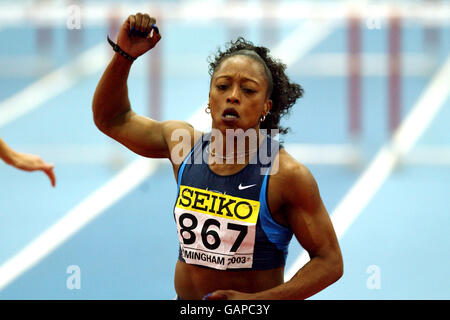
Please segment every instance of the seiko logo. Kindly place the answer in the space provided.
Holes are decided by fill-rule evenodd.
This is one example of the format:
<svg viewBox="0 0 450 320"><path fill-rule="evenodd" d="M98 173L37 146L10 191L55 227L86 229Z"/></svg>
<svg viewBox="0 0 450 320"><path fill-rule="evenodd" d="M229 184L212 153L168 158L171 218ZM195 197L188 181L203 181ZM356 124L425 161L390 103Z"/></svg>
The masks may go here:
<svg viewBox="0 0 450 320"><path fill-rule="evenodd" d="M224 218L248 221L252 223L256 221L259 210L259 203L258 201L221 194L188 186L180 186L180 191L176 206L182 208L197 211Z"/></svg>

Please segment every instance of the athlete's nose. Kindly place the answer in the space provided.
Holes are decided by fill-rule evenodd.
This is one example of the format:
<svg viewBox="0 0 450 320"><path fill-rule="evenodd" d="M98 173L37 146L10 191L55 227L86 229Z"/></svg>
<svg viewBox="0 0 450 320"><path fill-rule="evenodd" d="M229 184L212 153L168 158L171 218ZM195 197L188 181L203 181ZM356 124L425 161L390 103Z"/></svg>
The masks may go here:
<svg viewBox="0 0 450 320"><path fill-rule="evenodd" d="M231 96L227 98L227 102L232 104L236 104L239 103L239 99L238 98L234 96Z"/></svg>
<svg viewBox="0 0 450 320"><path fill-rule="evenodd" d="M227 98L227 103L236 104L238 104L240 102L239 97L239 88L238 88L235 86L233 86L232 90L230 92L229 96Z"/></svg>

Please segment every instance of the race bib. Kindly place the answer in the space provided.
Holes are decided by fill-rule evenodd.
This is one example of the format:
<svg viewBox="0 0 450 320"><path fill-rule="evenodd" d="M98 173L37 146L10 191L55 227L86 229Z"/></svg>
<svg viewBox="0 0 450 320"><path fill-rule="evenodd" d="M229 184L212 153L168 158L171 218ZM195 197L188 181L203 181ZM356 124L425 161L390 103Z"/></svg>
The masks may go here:
<svg viewBox="0 0 450 320"><path fill-rule="evenodd" d="M259 201L252 200L226 195L220 193L182 185L175 207L175 214L182 256L186 263L200 265L222 270L241 268L251 268L253 264L253 256L255 240L256 224L260 207Z"/></svg>

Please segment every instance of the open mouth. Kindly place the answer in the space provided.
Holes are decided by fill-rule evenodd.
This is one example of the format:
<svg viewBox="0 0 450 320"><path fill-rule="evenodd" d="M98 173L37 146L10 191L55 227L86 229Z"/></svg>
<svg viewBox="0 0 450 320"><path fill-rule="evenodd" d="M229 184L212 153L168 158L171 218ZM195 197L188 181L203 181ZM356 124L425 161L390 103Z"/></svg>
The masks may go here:
<svg viewBox="0 0 450 320"><path fill-rule="evenodd" d="M226 109L225 109L222 115L223 118L228 120L232 120L240 118L239 117L239 115L237 111L233 108L228 108Z"/></svg>

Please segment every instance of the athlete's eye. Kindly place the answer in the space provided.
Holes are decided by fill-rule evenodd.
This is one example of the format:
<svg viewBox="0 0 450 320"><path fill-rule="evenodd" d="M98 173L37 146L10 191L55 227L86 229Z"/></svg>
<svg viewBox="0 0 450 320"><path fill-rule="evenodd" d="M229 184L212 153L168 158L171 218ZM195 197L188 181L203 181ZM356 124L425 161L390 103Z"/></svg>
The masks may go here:
<svg viewBox="0 0 450 320"><path fill-rule="evenodd" d="M243 88L242 90L247 94L252 94L256 92L256 90L248 88Z"/></svg>
<svg viewBox="0 0 450 320"><path fill-rule="evenodd" d="M227 89L227 85L223 84L218 84L220 85L216 85L216 88L219 90L223 91Z"/></svg>

